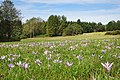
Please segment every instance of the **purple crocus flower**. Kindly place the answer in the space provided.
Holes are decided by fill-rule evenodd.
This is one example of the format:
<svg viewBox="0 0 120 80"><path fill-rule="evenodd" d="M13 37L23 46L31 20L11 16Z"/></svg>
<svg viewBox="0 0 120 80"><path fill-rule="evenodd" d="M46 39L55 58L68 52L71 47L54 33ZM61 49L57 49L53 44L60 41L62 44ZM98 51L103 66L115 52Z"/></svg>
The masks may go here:
<svg viewBox="0 0 120 80"><path fill-rule="evenodd" d="M29 67L29 64L25 62L22 64L22 66L25 70L26 69Z"/></svg>
<svg viewBox="0 0 120 80"><path fill-rule="evenodd" d="M12 61L16 58L8 58L8 61Z"/></svg>
<svg viewBox="0 0 120 80"><path fill-rule="evenodd" d="M81 46L85 47L89 44L88 43L85 43L81 44Z"/></svg>
<svg viewBox="0 0 120 80"><path fill-rule="evenodd" d="M44 55L51 54L51 52L47 50L44 52Z"/></svg>
<svg viewBox="0 0 120 80"><path fill-rule="evenodd" d="M77 56L78 60L82 60L82 58L79 54L79 56Z"/></svg>
<svg viewBox="0 0 120 80"><path fill-rule="evenodd" d="M105 62L107 63L101 63L104 68L108 70L106 71L110 71L111 67L112 67L113 63Z"/></svg>
<svg viewBox="0 0 120 80"><path fill-rule="evenodd" d="M52 58L50 57L46 57L47 60L50 60Z"/></svg>
<svg viewBox="0 0 120 80"><path fill-rule="evenodd" d="M12 64L8 64L8 66L10 69L14 67L14 65Z"/></svg>
<svg viewBox="0 0 120 80"><path fill-rule="evenodd" d="M106 53L106 50L102 50L102 53Z"/></svg>
<svg viewBox="0 0 120 80"><path fill-rule="evenodd" d="M60 61L58 60L54 60L53 63L58 63Z"/></svg>
<svg viewBox="0 0 120 80"><path fill-rule="evenodd" d="M69 67L73 65L73 63L69 63L67 60L66 65Z"/></svg>
<svg viewBox="0 0 120 80"><path fill-rule="evenodd" d="M37 64L41 64L42 62L38 59L34 62Z"/></svg>

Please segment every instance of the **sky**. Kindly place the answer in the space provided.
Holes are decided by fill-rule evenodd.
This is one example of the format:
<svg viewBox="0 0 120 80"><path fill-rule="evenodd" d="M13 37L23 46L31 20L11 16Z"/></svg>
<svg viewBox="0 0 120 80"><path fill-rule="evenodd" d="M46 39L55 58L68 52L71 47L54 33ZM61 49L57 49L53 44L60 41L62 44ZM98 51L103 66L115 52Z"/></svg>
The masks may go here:
<svg viewBox="0 0 120 80"><path fill-rule="evenodd" d="M32 18L33 17L39 17L46 21L48 20L46 19L48 19L50 15L59 15L63 16L62 15L66 16L68 21L77 21L79 18L81 21L92 22L97 22L95 23L102 22L103 24L107 24L109 21L116 20L114 21L120 20L120 0L11 0L14 4L17 9L21 10L22 16L23 17L22 21L24 22L28 19ZM0 0L0 4L2 1L4 0Z"/></svg>

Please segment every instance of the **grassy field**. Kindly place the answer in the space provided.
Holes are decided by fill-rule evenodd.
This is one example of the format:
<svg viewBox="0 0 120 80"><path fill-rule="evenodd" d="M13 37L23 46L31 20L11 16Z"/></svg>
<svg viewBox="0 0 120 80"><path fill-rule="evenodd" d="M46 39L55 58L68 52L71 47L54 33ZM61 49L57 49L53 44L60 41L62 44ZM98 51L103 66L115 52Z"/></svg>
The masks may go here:
<svg viewBox="0 0 120 80"><path fill-rule="evenodd" d="M38 37L34 38L23 39L22 41L29 42L30 41L34 41L32 42L37 41L54 41L58 40L56 41L69 40L78 40L89 39L87 40L92 39L109 39L120 38L120 35L112 36L114 35L105 35L105 32L98 32L96 33L85 33L82 35L71 36L67 36L61 37L62 36L58 37L44 37L38 38L40 37L36 38Z"/></svg>
<svg viewBox="0 0 120 80"><path fill-rule="evenodd" d="M113 36L111 35L104 35L104 32L100 33L88 33L81 35L74 36L60 37L45 37L37 38L39 37L26 39L21 40L21 42L16 42L0 43L0 80L120 80L120 35Z"/></svg>

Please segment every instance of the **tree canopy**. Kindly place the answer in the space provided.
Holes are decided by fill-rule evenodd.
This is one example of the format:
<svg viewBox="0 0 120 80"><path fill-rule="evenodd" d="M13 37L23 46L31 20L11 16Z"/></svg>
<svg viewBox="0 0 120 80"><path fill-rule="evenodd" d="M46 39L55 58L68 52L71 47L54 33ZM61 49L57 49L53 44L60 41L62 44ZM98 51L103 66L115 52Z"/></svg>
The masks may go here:
<svg viewBox="0 0 120 80"><path fill-rule="evenodd" d="M20 11L15 8L13 2L10 0L5 0L1 3L0 8L0 14L1 12L0 16L1 26L0 25L1 30L1 34L0 35L2 39L3 37L6 38L10 39L10 38L14 37L18 37L21 35L16 35L16 33L20 34L22 33L20 33L22 28L21 25L22 25L21 22L21 18L20 13L21 15Z"/></svg>
<svg viewBox="0 0 120 80"><path fill-rule="evenodd" d="M5 41L13 39L13 40L16 39L20 40L22 38L31 38L40 35L48 36L50 37L57 36L61 36L76 35L85 33L96 32L109 31L120 30L120 20L116 21L110 21L108 24L104 25L100 22L99 23L91 22L82 22L79 17L77 21L67 21L67 17L58 15L50 15L47 21L45 21L42 19L38 17L39 18L34 17L28 20L27 20L23 25L21 19L22 21L20 10L16 9L12 1L10 0L5 0L1 3L0 8L0 41Z"/></svg>

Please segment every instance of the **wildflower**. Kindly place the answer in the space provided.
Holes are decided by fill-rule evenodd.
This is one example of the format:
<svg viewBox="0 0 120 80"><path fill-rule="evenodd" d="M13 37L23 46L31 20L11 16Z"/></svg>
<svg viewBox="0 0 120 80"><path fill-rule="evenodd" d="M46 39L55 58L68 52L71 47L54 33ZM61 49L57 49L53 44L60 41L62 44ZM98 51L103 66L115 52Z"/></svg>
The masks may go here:
<svg viewBox="0 0 120 80"><path fill-rule="evenodd" d="M58 57L60 57L60 54L55 55Z"/></svg>
<svg viewBox="0 0 120 80"><path fill-rule="evenodd" d="M38 53L36 52L31 52L36 55Z"/></svg>
<svg viewBox="0 0 120 80"><path fill-rule="evenodd" d="M62 60L60 60L59 63L62 63Z"/></svg>
<svg viewBox="0 0 120 80"><path fill-rule="evenodd" d="M43 63L38 59L34 62L39 65L39 64Z"/></svg>
<svg viewBox="0 0 120 80"><path fill-rule="evenodd" d="M14 65L12 64L8 64L8 66L10 69L14 67Z"/></svg>
<svg viewBox="0 0 120 80"><path fill-rule="evenodd" d="M19 59L20 55L21 54L17 55L13 55L13 57L18 57Z"/></svg>
<svg viewBox="0 0 120 80"><path fill-rule="evenodd" d="M59 60L54 60L53 63L55 63L59 62Z"/></svg>
<svg viewBox="0 0 120 80"><path fill-rule="evenodd" d="M120 46L116 46L117 49L120 49Z"/></svg>
<svg viewBox="0 0 120 80"><path fill-rule="evenodd" d="M69 63L67 60L66 65L69 67L73 65L73 63Z"/></svg>
<svg viewBox="0 0 120 80"><path fill-rule="evenodd" d="M22 65L21 61L20 61L16 63L17 66L21 66Z"/></svg>
<svg viewBox="0 0 120 80"><path fill-rule="evenodd" d="M0 59L2 59L2 60L6 58L6 56L1 56Z"/></svg>
<svg viewBox="0 0 120 80"><path fill-rule="evenodd" d="M55 46L50 46L50 49L53 49L54 47Z"/></svg>
<svg viewBox="0 0 120 80"><path fill-rule="evenodd" d="M117 57L120 58L120 55Z"/></svg>
<svg viewBox="0 0 120 80"><path fill-rule="evenodd" d="M106 50L102 50L102 53L106 53Z"/></svg>
<svg viewBox="0 0 120 80"><path fill-rule="evenodd" d="M82 58L79 54L79 56L77 56L78 60L82 60Z"/></svg>
<svg viewBox="0 0 120 80"><path fill-rule="evenodd" d="M68 49L73 50L76 48L74 46L69 46L71 47Z"/></svg>
<svg viewBox="0 0 120 80"><path fill-rule="evenodd" d="M48 60L50 60L52 55L51 54L47 55L50 56L45 58Z"/></svg>
<svg viewBox="0 0 120 80"><path fill-rule="evenodd" d="M29 64L25 62L22 64L22 66L25 70L26 69L29 67Z"/></svg>
<svg viewBox="0 0 120 80"><path fill-rule="evenodd" d="M51 54L51 52L47 50L44 52L44 55Z"/></svg>
<svg viewBox="0 0 120 80"><path fill-rule="evenodd" d="M111 48L112 47L106 46L105 47L105 48L110 50Z"/></svg>
<svg viewBox="0 0 120 80"><path fill-rule="evenodd" d="M101 63L103 67L109 71L110 71L111 67L112 67L113 63L106 62L108 63Z"/></svg>
<svg viewBox="0 0 120 80"><path fill-rule="evenodd" d="M65 44L61 43L60 42L60 46L65 46Z"/></svg>
<svg viewBox="0 0 120 80"><path fill-rule="evenodd" d="M47 60L50 60L52 58L50 57L46 57Z"/></svg>
<svg viewBox="0 0 120 80"><path fill-rule="evenodd" d="M8 58L8 61L12 61L16 58Z"/></svg>
<svg viewBox="0 0 120 80"><path fill-rule="evenodd" d="M85 47L89 44L88 43L85 43L81 44L81 46Z"/></svg>

